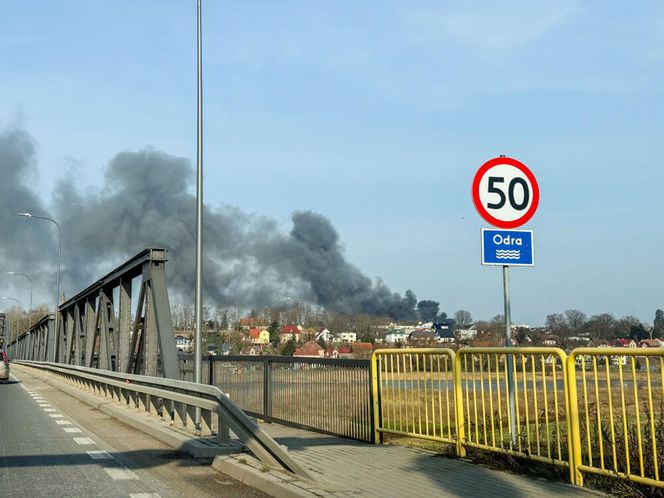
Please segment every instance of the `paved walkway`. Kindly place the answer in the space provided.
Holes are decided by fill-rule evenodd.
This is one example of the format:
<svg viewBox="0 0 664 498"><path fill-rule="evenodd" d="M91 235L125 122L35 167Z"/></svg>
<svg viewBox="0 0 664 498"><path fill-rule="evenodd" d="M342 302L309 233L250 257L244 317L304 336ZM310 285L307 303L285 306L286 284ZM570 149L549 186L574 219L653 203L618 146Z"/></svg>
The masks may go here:
<svg viewBox="0 0 664 498"><path fill-rule="evenodd" d="M286 445L293 457L305 466L322 481L330 484L323 496L397 497L486 496L511 498L593 496L598 494L568 484L547 481L490 469L486 467L461 460L439 456L429 451L391 445L372 445L281 426L276 424L260 424L264 429L281 444Z"/></svg>

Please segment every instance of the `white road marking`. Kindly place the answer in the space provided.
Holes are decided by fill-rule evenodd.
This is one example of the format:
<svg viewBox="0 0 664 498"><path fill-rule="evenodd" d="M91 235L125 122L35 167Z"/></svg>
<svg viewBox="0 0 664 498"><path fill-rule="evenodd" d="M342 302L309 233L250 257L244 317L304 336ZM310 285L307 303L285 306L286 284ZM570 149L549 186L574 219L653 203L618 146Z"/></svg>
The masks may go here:
<svg viewBox="0 0 664 498"><path fill-rule="evenodd" d="M115 481L122 480L137 480L138 476L131 471L125 468L104 468L105 472Z"/></svg>
<svg viewBox="0 0 664 498"><path fill-rule="evenodd" d="M134 493L129 495L130 498L161 498L160 494L154 493Z"/></svg>
<svg viewBox="0 0 664 498"><path fill-rule="evenodd" d="M72 422L71 422L67 420L56 420L56 424L61 425L72 425Z"/></svg>
<svg viewBox="0 0 664 498"><path fill-rule="evenodd" d="M86 452L91 458L96 460L99 459L113 459L113 456L106 451L100 450L94 450L90 451L86 451Z"/></svg>
<svg viewBox="0 0 664 498"><path fill-rule="evenodd" d="M90 438L86 437L80 437L78 438L73 438L73 439L77 444L82 445L91 445L96 443Z"/></svg>
<svg viewBox="0 0 664 498"><path fill-rule="evenodd" d="M64 427L63 430L68 433L82 433L82 432L79 428L73 427Z"/></svg>
<svg viewBox="0 0 664 498"><path fill-rule="evenodd" d="M55 413L55 414L52 413L48 415L53 418L63 418L65 417L61 414L59 414Z"/></svg>
<svg viewBox="0 0 664 498"><path fill-rule="evenodd" d="M44 411L48 413L54 412L58 411L56 409L52 408L44 408Z"/></svg>

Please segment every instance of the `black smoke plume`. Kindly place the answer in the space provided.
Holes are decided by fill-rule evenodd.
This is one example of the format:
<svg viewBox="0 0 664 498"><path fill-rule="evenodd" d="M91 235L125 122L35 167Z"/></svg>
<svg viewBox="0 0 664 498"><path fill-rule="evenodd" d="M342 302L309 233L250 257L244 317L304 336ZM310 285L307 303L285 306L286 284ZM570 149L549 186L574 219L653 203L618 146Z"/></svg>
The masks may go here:
<svg viewBox="0 0 664 498"><path fill-rule="evenodd" d="M5 234L10 233L1 246L0 255L5 265L18 268L34 267L33 272L52 268L53 258L43 258L44 247L53 247L45 235L50 227L41 226L39 230L27 229L25 220L15 216L18 210L55 217L61 223L63 236L63 287L71 295L91 283L108 270L147 247L163 247L169 250L168 276L170 292L176 300L193 300L195 249L195 198L189 191L195 175L189 160L151 149L121 152L111 160L106 170L103 184L98 190L82 192L62 179L55 187L52 206L45 206L30 187L30 175L34 174L35 144L24 130L8 130L0 135L0 170L4 178L0 188L0 222ZM379 281L375 284L344 257L338 234L328 219L309 210L293 213L291 233L284 233L271 218L244 213L237 208L223 205L215 208L204 207L204 287L206 298L211 304L225 304L243 307L259 307L283 303L286 296L311 302L337 312L389 315L396 319L414 319L416 299L410 290L403 298Z"/></svg>

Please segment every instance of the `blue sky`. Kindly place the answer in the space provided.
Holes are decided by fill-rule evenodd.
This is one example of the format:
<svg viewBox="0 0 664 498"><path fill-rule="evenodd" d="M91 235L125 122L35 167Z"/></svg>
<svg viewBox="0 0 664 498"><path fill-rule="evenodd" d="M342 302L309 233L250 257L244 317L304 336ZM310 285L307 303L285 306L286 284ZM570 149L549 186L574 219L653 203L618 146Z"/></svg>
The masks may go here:
<svg viewBox="0 0 664 498"><path fill-rule="evenodd" d="M238 206L241 210L277 218L287 231L293 210L311 209L330 218L344 242L347 258L372 278L379 277L396 292L411 288L420 299L436 299L450 315L460 307L485 320L503 311L501 269L480 266L480 228L487 227L473 208L469 189L475 171L488 159L504 153L529 165L542 189L539 210L525 228L535 230L536 267L511 270L514 321L541 325L547 314L575 307L589 314L634 315L650 323L657 308L664 308L661 145L664 134L664 3L574 2L416 2L378 2L248 1L238 2L204 1L205 202ZM195 1L25 1L4 0L0 20L0 128L21 125L38 141L38 185L47 200L53 183L67 174L78 187L100 186L107 163L117 152L150 146L195 161Z"/></svg>

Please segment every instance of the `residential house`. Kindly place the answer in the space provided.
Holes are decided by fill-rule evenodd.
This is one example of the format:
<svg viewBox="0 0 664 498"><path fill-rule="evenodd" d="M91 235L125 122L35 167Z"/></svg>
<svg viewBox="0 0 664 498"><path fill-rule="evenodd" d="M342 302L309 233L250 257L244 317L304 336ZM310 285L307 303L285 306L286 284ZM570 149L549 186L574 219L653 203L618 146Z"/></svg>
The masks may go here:
<svg viewBox="0 0 664 498"><path fill-rule="evenodd" d="M353 358L353 355L352 355L350 346L340 346L337 350L338 354L338 358Z"/></svg>
<svg viewBox="0 0 664 498"><path fill-rule="evenodd" d="M299 357L306 357L321 358L325 356L325 350L315 341L311 340L303 344L302 347L296 349L292 356Z"/></svg>
<svg viewBox="0 0 664 498"><path fill-rule="evenodd" d="M249 331L249 338L251 343L254 344L267 345L270 341L270 335L268 330L263 328L251 328Z"/></svg>
<svg viewBox="0 0 664 498"><path fill-rule="evenodd" d="M429 331L420 330L416 330L410 334L409 339L412 342L433 342L436 340L436 336L433 332Z"/></svg>
<svg viewBox="0 0 664 498"><path fill-rule="evenodd" d="M315 341L319 341L321 339L326 342L330 342L332 338L332 334L331 333L327 328L323 328L323 329L316 333L315 337L314 338Z"/></svg>
<svg viewBox="0 0 664 498"><path fill-rule="evenodd" d="M354 332L342 332L336 336L339 337L340 341L346 343L353 343L357 341L357 334Z"/></svg>
<svg viewBox="0 0 664 498"><path fill-rule="evenodd" d="M302 330L301 327L293 325L282 325L280 332L281 338L281 342L286 342L293 339L297 342L300 342L302 334Z"/></svg>
<svg viewBox="0 0 664 498"><path fill-rule="evenodd" d="M475 325L471 325L470 327L463 329L460 328L456 330L456 338L460 341L470 340L474 339L478 332Z"/></svg>
<svg viewBox="0 0 664 498"><path fill-rule="evenodd" d="M453 330L450 328L441 328L435 332L436 337L436 341L443 343L453 343L455 340L455 336Z"/></svg>
<svg viewBox="0 0 664 498"><path fill-rule="evenodd" d="M394 332L386 334L385 338L385 342L389 344L404 343L408 340L408 334L401 332Z"/></svg>
<svg viewBox="0 0 664 498"><path fill-rule="evenodd" d="M644 348L655 348L662 347L664 344L659 339L655 338L656 339L645 339L640 341L639 343L639 347Z"/></svg>
<svg viewBox="0 0 664 498"><path fill-rule="evenodd" d="M635 348L637 347L637 343L633 339L625 338L617 338L612 341L611 344L612 347L618 347Z"/></svg>
<svg viewBox="0 0 664 498"><path fill-rule="evenodd" d="M180 352L187 353L191 352L191 340L187 334L180 333L176 333L175 335L176 350Z"/></svg>

